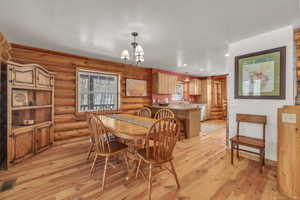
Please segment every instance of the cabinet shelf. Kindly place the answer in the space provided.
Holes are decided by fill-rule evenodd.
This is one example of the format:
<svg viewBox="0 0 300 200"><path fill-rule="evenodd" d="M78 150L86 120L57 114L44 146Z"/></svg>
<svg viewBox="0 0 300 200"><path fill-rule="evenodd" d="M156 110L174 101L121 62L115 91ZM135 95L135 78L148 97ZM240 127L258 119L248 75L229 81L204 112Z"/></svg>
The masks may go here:
<svg viewBox="0 0 300 200"><path fill-rule="evenodd" d="M50 108L53 106L51 105L42 105L40 106L27 106L13 107L12 109L13 111L20 110L24 110L37 109Z"/></svg>
<svg viewBox="0 0 300 200"><path fill-rule="evenodd" d="M52 121L47 121L45 122L40 122L30 125L25 125L27 126L23 125L16 125L12 127L12 132L20 131L24 129L28 129L37 127L41 126L48 125L52 124Z"/></svg>
<svg viewBox="0 0 300 200"><path fill-rule="evenodd" d="M18 89L27 90L31 90L46 91L51 91L54 89L52 88L42 88L23 86L14 85L10 87L12 87L12 89Z"/></svg>

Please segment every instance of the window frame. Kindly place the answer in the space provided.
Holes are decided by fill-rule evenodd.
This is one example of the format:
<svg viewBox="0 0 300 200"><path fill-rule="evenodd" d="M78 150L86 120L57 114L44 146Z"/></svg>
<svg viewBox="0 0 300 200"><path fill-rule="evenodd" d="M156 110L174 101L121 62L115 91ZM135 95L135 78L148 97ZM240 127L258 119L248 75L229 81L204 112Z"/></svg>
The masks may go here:
<svg viewBox="0 0 300 200"><path fill-rule="evenodd" d="M176 87L176 93L171 95L172 100L175 101L183 101L184 99L185 88L184 90L185 85L184 82L178 81L177 80ZM182 95L180 99L174 99L174 95L177 95L177 86L178 84L182 85Z"/></svg>
<svg viewBox="0 0 300 200"><path fill-rule="evenodd" d="M86 113L92 113L96 111L89 111L91 110L84 111L80 111L79 106L79 93L80 87L79 80L80 82L79 73L81 72L98 73L98 74L111 75L117 76L118 87L117 92L117 110L120 109L121 95L120 90L121 92L121 77L120 73L116 73L103 71L90 69L81 68L77 67L76 70L76 105L76 115L83 115Z"/></svg>

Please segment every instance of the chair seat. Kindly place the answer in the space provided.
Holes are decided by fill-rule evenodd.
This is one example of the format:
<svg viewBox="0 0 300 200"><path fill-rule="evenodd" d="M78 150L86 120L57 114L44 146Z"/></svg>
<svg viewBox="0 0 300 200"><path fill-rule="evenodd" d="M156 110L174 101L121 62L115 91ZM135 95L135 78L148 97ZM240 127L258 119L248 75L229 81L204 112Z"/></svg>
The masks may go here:
<svg viewBox="0 0 300 200"><path fill-rule="evenodd" d="M108 154L115 154L121 151L125 151L123 150L129 147L125 144L121 143L117 141L111 141L110 144L110 148L111 152Z"/></svg>
<svg viewBox="0 0 300 200"><path fill-rule="evenodd" d="M265 146L264 141L261 139L255 138L244 136L234 136L234 137L230 139L233 144L238 144L250 147L257 148L264 148Z"/></svg>
<svg viewBox="0 0 300 200"><path fill-rule="evenodd" d="M158 164L168 162L172 160L174 158L172 157L168 159L162 160L158 160L154 159L153 154L153 149L151 146L149 149L149 156L151 157L147 158L146 151L146 149L145 148L141 149L138 149L137 152L138 156L142 158L146 163L153 163Z"/></svg>

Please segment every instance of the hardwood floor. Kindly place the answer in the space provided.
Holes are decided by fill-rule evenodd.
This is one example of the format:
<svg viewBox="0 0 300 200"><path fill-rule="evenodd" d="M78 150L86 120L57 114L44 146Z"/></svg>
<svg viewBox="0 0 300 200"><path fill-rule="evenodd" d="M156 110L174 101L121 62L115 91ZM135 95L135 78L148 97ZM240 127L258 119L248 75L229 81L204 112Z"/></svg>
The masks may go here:
<svg viewBox="0 0 300 200"><path fill-rule="evenodd" d="M153 182L152 199L171 200L204 200L208 199L219 200L227 199L236 200L248 200L263 199L267 200L278 199L282 200L287 198L280 194L277 188L276 175L276 169L273 167L266 167L264 174L260 174L260 166L257 162L242 158L239 162L235 161L235 165L231 167L230 160L230 155L225 146L225 127L212 133L178 143L174 153L175 157L174 161L181 187L179 191L176 190L176 183L172 175L167 171L163 171L158 174L155 174L161 169L156 169ZM111 200L118 200L145 199L147 195L147 182L141 177L128 183L125 178L127 174L125 164L122 160L115 169L111 167L108 169L107 184L105 189L101 194L100 190L103 165L103 160L97 164L95 175L91 178L89 175L92 159L86 161L89 145L87 138L83 138L62 142L57 144L47 151L44 152L23 162L7 171L0 171L0 182L6 180L13 178L17 178L16 186L13 189L0 193L0 200L42 200L92 199Z"/></svg>

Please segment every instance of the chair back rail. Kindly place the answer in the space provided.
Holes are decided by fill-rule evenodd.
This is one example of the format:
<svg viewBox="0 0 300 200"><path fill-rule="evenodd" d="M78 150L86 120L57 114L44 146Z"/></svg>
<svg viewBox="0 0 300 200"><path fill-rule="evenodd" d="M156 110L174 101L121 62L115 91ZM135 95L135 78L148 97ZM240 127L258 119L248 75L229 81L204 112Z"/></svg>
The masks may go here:
<svg viewBox="0 0 300 200"><path fill-rule="evenodd" d="M147 158L151 158L158 162L161 161L171 160L172 158L172 153L173 151L179 136L180 127L180 123L177 119L173 118L164 118L155 122L149 130L145 141L146 153ZM152 144L150 147L150 140Z"/></svg>
<svg viewBox="0 0 300 200"><path fill-rule="evenodd" d="M170 109L166 109L165 108L158 110L155 115L154 118L158 120L160 119L167 118L174 118L175 116L175 115Z"/></svg>
<svg viewBox="0 0 300 200"><path fill-rule="evenodd" d="M244 114L237 113L236 117L237 125L237 134L239 137L240 127L240 123L249 123L262 124L263 126L263 138L262 138L265 143L265 128L267 121L267 116L265 115L260 115Z"/></svg>
<svg viewBox="0 0 300 200"><path fill-rule="evenodd" d="M94 139L94 134L92 129L91 120L91 119L93 115L93 113L87 112L86 115L86 119L88 126L88 127L90 134L91 141L93 144L95 140Z"/></svg>
<svg viewBox="0 0 300 200"><path fill-rule="evenodd" d="M106 128L98 116L94 115L91 118L91 123L92 133L94 134L95 144L96 150L98 154L107 154L111 152L109 139L108 137L108 133Z"/></svg>
<svg viewBox="0 0 300 200"><path fill-rule="evenodd" d="M140 109L137 114L139 116L151 118L152 112L151 114L151 109L147 108L148 107L144 107Z"/></svg>

